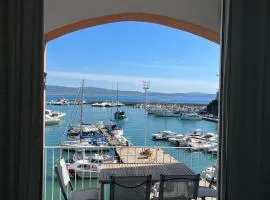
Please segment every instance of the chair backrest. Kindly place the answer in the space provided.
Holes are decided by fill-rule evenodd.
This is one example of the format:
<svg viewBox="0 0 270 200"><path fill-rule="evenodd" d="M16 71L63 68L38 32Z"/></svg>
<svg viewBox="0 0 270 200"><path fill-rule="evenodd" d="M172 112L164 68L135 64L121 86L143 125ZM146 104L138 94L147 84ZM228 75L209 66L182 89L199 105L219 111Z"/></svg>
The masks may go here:
<svg viewBox="0 0 270 200"><path fill-rule="evenodd" d="M69 186L71 190L72 193L73 189L72 185L70 181L69 172L68 172L66 164L64 159L61 159L59 163L55 166L55 170L59 184L61 188L61 190L65 200L68 200L68 195L67 197L66 190L67 186Z"/></svg>
<svg viewBox="0 0 270 200"><path fill-rule="evenodd" d="M148 176L133 176L127 177L129 176L121 177L116 176L118 177L111 176L110 183L110 200L117 200L121 199L132 200L149 200L150 198L151 179L152 179L151 175Z"/></svg>
<svg viewBox="0 0 270 200"><path fill-rule="evenodd" d="M159 196L159 200L164 200L181 199L186 200L195 199L197 198L199 183L200 178L200 174L196 174L198 175L160 175L160 183Z"/></svg>

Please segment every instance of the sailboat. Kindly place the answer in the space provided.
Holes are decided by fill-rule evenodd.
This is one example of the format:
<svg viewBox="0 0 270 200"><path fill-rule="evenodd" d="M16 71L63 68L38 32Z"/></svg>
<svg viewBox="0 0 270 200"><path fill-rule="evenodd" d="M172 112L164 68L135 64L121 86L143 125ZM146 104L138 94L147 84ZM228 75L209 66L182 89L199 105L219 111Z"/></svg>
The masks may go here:
<svg viewBox="0 0 270 200"><path fill-rule="evenodd" d="M74 128L74 127L69 129L70 132L67 133L68 139L68 140L63 141L60 145L60 147L64 150L68 150L85 149L85 151L92 151L107 150L108 144L107 138L103 136L98 132L97 131L98 129L94 130L94 129L93 125L89 124L83 124L83 115L84 89L84 80L82 80L81 94L80 109L80 125Z"/></svg>
<svg viewBox="0 0 270 200"><path fill-rule="evenodd" d="M117 105L117 110L114 114L115 121L116 120L123 120L127 118L127 116L126 116L124 111L122 110L120 110L119 112L118 107ZM117 85L117 104L119 102L118 95L118 82Z"/></svg>

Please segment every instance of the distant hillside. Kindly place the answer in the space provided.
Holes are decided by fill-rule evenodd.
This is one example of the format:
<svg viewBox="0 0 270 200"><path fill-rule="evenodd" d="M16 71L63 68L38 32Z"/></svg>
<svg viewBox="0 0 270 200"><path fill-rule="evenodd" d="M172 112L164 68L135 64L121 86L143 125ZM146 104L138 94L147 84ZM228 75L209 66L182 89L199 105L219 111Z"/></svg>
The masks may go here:
<svg viewBox="0 0 270 200"><path fill-rule="evenodd" d="M68 87L47 85L46 90L47 95L57 95L61 96L72 95L77 95L79 88ZM169 93L171 94L165 93L149 92L149 96L187 96L194 97L198 96L202 97L206 96L210 97L214 97L216 95L214 94L210 94L197 92L185 93ZM85 86L84 91L85 96L107 96L112 95L112 91L107 89L102 88L90 87L86 87ZM119 96L136 96L143 95L143 93L142 92L134 91L119 91ZM114 95L117 91L113 91Z"/></svg>

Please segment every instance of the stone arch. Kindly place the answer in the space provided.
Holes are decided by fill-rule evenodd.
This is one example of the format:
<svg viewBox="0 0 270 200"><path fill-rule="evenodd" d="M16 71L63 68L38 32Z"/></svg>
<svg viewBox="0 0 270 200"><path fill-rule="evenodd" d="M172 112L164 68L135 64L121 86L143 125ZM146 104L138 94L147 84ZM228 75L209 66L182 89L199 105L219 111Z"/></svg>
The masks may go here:
<svg viewBox="0 0 270 200"><path fill-rule="evenodd" d="M98 17L90 18L69 24L64 26L45 33L45 41L47 42L51 40L55 39L63 35L79 30L90 27L109 23L125 21L137 21L154 23L163 25L181 30L189 32L207 39L216 43L219 43L219 33L215 32L211 30L192 23L186 21L165 16L155 14L145 13L120 13Z"/></svg>

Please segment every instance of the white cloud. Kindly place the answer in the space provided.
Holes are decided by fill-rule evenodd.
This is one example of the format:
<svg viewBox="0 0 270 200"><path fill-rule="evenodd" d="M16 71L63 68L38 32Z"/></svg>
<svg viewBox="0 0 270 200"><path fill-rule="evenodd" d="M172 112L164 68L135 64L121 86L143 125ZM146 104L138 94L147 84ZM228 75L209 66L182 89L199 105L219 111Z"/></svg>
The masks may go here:
<svg viewBox="0 0 270 200"><path fill-rule="evenodd" d="M159 78L147 77L114 75L104 74L87 73L71 72L48 71L48 84L53 84L58 81L59 85L59 79L72 79L73 84L75 79L79 83L81 79L85 79L87 85L91 86L91 83L95 83L92 86L104 87L105 85L108 86L108 83L112 84L118 82L120 90L125 90L142 91L142 81L146 80L150 81L150 86L151 84L150 90L154 92L164 92L168 93L179 92L198 92L215 93L218 87L218 83L216 81L202 80L195 80L177 79Z"/></svg>

